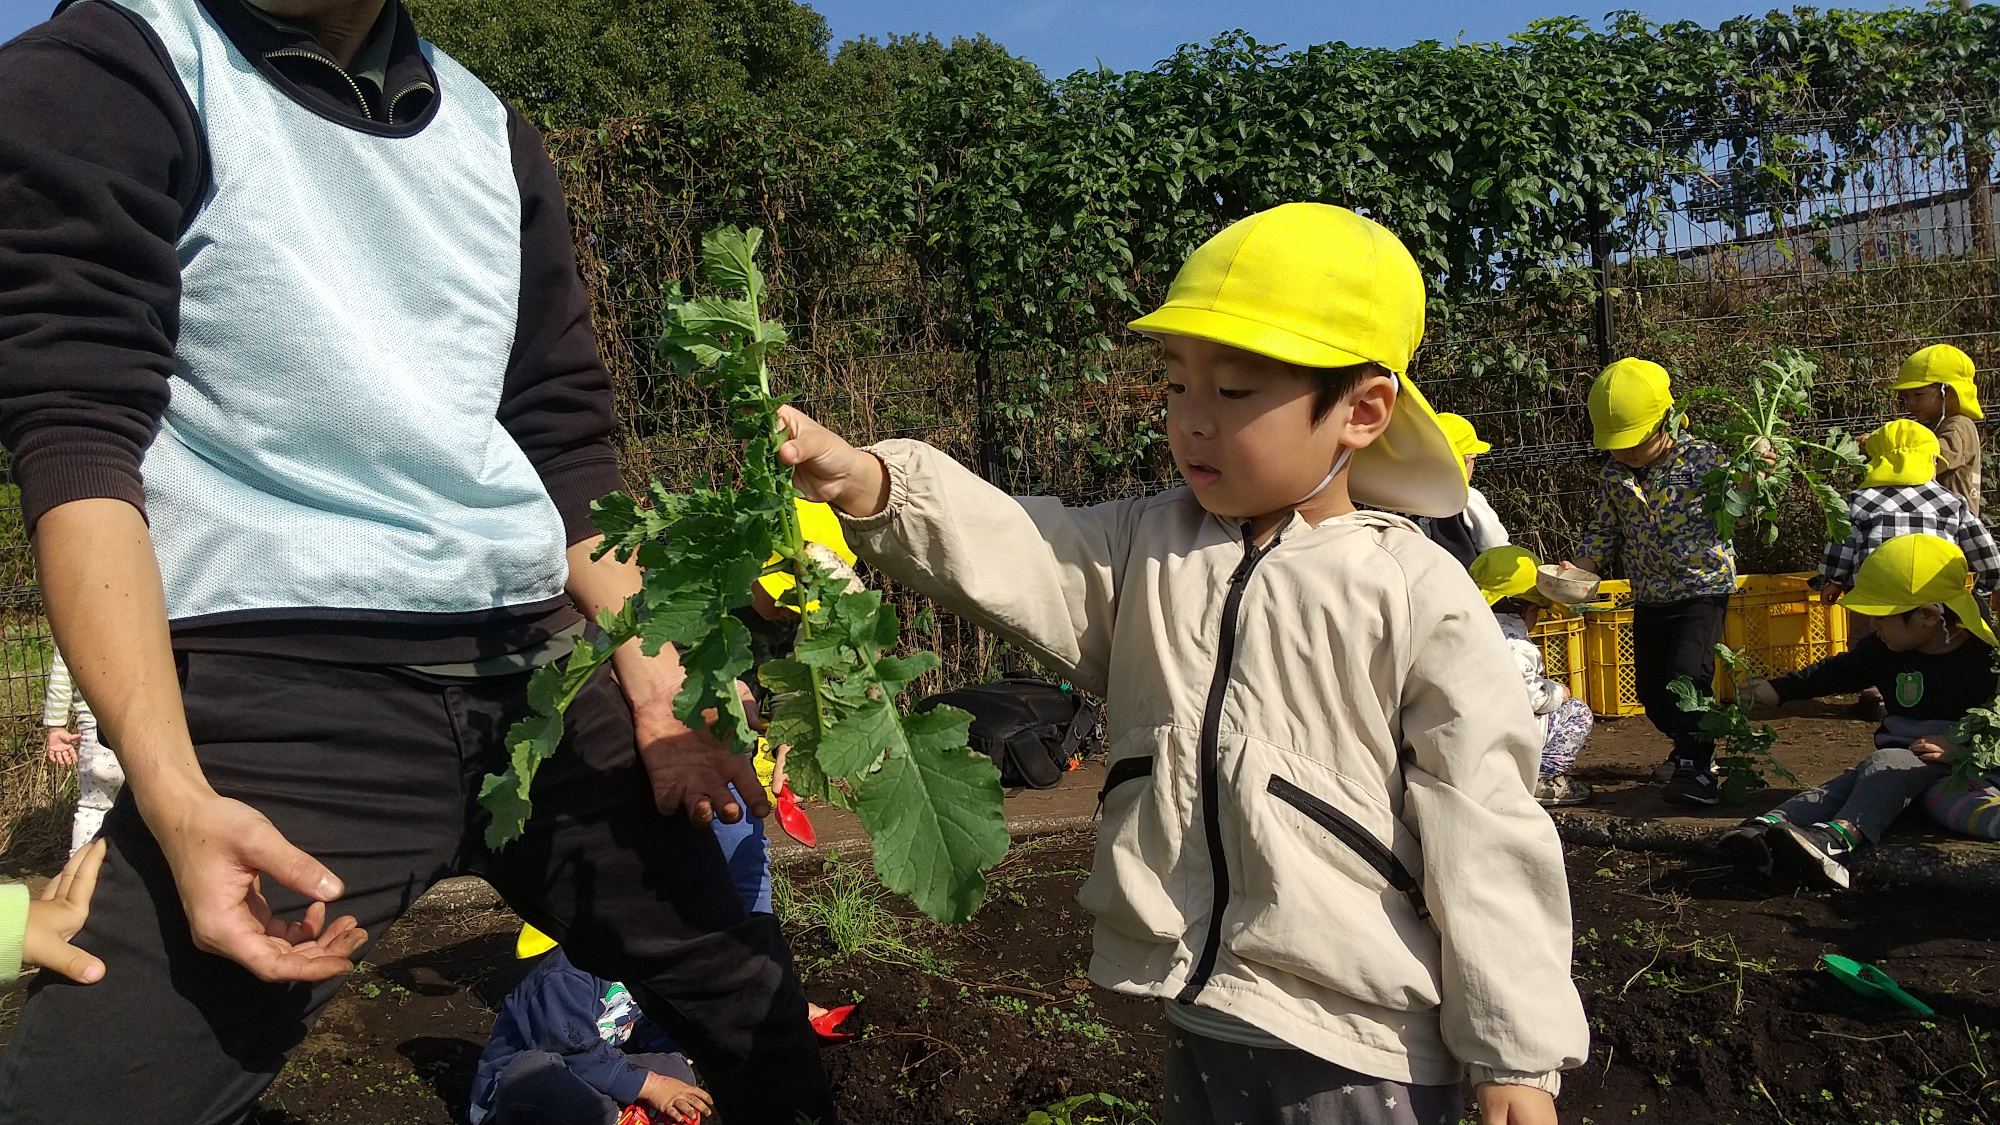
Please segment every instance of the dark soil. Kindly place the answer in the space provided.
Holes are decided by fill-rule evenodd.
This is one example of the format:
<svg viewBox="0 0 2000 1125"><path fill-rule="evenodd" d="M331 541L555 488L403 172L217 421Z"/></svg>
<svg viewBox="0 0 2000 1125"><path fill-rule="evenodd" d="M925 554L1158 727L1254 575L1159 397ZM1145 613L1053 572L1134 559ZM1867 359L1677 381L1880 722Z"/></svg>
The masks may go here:
<svg viewBox="0 0 2000 1125"><path fill-rule="evenodd" d="M1591 1059L1568 1076L1561 1104L1565 1122L1655 1121L1873 1125L2000 1121L2000 1000L2000 904L1913 891L1833 896L1751 885L1707 863L1639 853L1573 848L1569 854L1578 934L1577 975L1593 1024ZM826 1052L847 1122L1012 1122L1071 1093L1109 1092L1136 1102L1158 1102L1162 1041L1158 1007L1083 985L1089 923L1072 898L1090 854L1086 835L1039 840L999 871L995 898L969 926L952 931L913 922L900 938L919 955L951 963L935 971L834 953L821 929L794 937L812 998L829 1005L860 998L861 1038ZM468 1083L494 1007L523 970L510 956L515 921L501 908L416 915L396 931L266 1098L268 1123L461 1121ZM1830 951L1877 964L1937 1010L1929 1019L1847 991L1816 965ZM802 893L812 893L815 875L798 876Z"/></svg>
<svg viewBox="0 0 2000 1125"><path fill-rule="evenodd" d="M1592 1021L1591 1058L1568 1076L1560 1104L1564 1122L1769 1123L1773 1125L2000 1124L2000 902L1934 892L1886 891L1834 896L1750 884L1705 860L1574 847L1568 852L1577 936L1576 974ZM1157 1103L1163 1040L1159 1007L1086 985L1089 924L1073 897L1090 859L1088 832L1026 841L995 874L995 894L969 925L950 930L904 916L870 932L892 946L878 955L839 955L825 926L800 927L811 910L785 910L810 997L829 1006L859 999L860 1038L825 1053L847 1122L989 1122L1011 1125L1068 1095L1104 1092L1139 1103ZM498 1004L527 968L511 956L517 921L502 906L444 906L433 896L392 931L265 1098L265 1125L463 1122L470 1079ZM1780 754L1802 775L1828 776L1866 753L1865 729L1832 709L1780 719ZM1601 726L1581 767L1598 785L1638 787L1665 744L1636 718ZM1835 952L1879 965L1937 1011L1927 1019L1849 992L1817 966L1820 955ZM797 902L817 902L853 876L792 869Z"/></svg>

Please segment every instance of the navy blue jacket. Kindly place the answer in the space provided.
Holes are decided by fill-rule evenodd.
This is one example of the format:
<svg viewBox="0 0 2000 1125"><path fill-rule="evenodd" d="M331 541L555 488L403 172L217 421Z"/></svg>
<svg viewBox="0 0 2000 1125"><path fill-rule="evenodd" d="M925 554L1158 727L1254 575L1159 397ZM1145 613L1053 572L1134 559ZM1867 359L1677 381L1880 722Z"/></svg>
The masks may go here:
<svg viewBox="0 0 2000 1125"><path fill-rule="evenodd" d="M623 1106L634 1104L650 1072L627 1055L679 1051L668 1037L640 1012L622 986L576 969L559 948L549 952L503 1003L487 1046L480 1059L471 1091L471 1120L478 1122L490 1111L497 1076L520 1052L537 1051L559 1055L577 1077Z"/></svg>

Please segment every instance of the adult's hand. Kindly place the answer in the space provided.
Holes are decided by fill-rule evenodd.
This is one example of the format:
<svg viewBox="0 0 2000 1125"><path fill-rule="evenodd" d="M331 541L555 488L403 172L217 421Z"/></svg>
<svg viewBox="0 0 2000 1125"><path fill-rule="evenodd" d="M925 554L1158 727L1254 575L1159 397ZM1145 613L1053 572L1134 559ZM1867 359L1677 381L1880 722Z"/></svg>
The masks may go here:
<svg viewBox="0 0 2000 1125"><path fill-rule="evenodd" d="M368 938L351 915L326 922L326 904L344 894L343 883L329 869L287 841L263 814L246 804L211 793L171 805L142 810L171 867L196 947L238 962L261 981L322 981L353 970L352 958ZM260 889L263 874L313 901L301 921L291 922L275 917Z"/></svg>
<svg viewBox="0 0 2000 1125"><path fill-rule="evenodd" d="M614 667L632 708L638 752L647 773L657 807L666 815L681 810L696 824L706 824L718 817L726 823L738 823L746 814L762 818L770 813L769 801L757 779L751 754L733 752L702 727L689 727L673 714L673 700L685 678L670 645L653 658L644 657L633 644L614 655ZM756 704L747 687L738 682L738 689L753 726L760 726ZM734 794L741 794L748 803L748 809Z"/></svg>
<svg viewBox="0 0 2000 1125"><path fill-rule="evenodd" d="M66 766L75 766L78 761L77 748L81 737L80 733L57 727L47 727L46 750L47 760L54 764Z"/></svg>
<svg viewBox="0 0 2000 1125"><path fill-rule="evenodd" d="M1530 1086L1489 1082L1480 1084L1475 1090L1481 1125L1559 1125L1553 1097L1545 1091Z"/></svg>

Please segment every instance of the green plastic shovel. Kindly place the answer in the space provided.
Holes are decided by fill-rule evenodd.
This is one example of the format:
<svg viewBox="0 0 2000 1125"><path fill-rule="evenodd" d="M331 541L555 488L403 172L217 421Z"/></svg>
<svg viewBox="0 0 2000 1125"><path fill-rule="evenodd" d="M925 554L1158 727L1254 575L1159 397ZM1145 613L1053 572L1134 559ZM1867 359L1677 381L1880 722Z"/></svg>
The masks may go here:
<svg viewBox="0 0 2000 1125"><path fill-rule="evenodd" d="M1884 972L1872 965L1855 961L1845 957L1828 954L1820 959L1827 970L1850 989L1862 995L1889 998L1913 1012L1927 1016L1935 1014L1931 1007L1908 993Z"/></svg>

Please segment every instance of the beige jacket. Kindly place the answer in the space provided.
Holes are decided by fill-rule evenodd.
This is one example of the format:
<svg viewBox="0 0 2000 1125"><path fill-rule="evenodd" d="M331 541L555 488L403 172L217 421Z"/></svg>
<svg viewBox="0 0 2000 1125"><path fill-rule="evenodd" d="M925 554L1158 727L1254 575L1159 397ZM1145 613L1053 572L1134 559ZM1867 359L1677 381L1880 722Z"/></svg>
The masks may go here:
<svg viewBox="0 0 2000 1125"><path fill-rule="evenodd" d="M1570 972L1570 912L1562 853L1552 822L1530 795L1543 737L1492 614L1461 567L1400 517L1364 511L1311 526L1296 515L1267 548L1248 557L1238 528L1201 508L1187 489L1079 509L1045 498L1009 498L931 446L899 439L873 447L890 469L891 499L883 514L846 523L850 544L886 573L1019 644L1107 703L1110 771L1093 871L1078 898L1096 917L1091 979L1126 994L1187 1000L1230 1014L1315 1055L1371 1076L1423 1084L1504 1080L1557 1089L1557 1072L1586 1058L1589 1034Z"/></svg>

